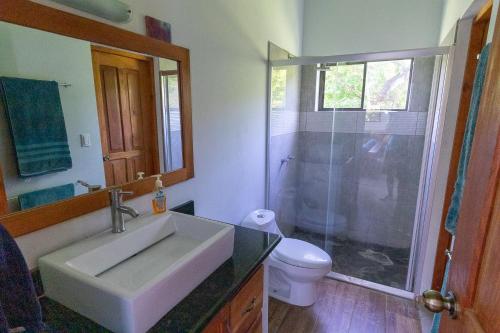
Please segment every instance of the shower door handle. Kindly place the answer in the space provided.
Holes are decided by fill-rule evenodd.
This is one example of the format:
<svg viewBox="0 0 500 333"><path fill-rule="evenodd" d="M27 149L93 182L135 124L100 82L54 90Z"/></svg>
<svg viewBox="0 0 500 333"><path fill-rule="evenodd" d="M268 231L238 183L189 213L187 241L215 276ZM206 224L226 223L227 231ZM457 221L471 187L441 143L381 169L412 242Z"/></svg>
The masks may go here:
<svg viewBox="0 0 500 333"><path fill-rule="evenodd" d="M454 293L449 290L446 296L442 296L440 292L431 289L423 292L422 296L417 296L417 302L425 306L425 308L434 313L438 313L444 311L442 310L447 310L451 318L454 319L457 317L458 308L458 304L455 297Z"/></svg>

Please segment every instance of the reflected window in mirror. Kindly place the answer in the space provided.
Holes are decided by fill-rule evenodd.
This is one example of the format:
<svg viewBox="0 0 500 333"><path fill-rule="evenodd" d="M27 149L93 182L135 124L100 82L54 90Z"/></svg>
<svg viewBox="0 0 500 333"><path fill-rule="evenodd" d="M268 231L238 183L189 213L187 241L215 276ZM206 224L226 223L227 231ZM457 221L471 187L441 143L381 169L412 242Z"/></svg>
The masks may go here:
<svg viewBox="0 0 500 333"><path fill-rule="evenodd" d="M177 62L160 58L160 76L162 103L163 137L163 146L164 160L163 160L165 172L169 172L183 168L182 135L179 82L179 74Z"/></svg>

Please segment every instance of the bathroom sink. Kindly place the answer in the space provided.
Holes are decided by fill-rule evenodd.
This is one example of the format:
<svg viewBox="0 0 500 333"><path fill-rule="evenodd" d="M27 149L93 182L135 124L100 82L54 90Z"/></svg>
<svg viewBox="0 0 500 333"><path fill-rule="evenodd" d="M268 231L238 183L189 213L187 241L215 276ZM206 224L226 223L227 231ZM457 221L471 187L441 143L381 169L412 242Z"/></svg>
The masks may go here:
<svg viewBox="0 0 500 333"><path fill-rule="evenodd" d="M127 224L127 231L119 234L111 234L111 229L40 258L39 263L45 294L50 298L87 317L115 332L145 332L150 328L224 262L232 256L234 245L234 226L223 223L173 212L169 212L161 215L150 215L137 218Z"/></svg>

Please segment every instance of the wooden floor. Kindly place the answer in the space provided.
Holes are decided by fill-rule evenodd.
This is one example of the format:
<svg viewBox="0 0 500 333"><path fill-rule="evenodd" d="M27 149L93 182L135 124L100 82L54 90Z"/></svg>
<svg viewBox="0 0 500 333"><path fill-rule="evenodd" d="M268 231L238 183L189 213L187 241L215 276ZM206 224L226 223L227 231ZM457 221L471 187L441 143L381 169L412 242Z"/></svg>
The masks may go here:
<svg viewBox="0 0 500 333"><path fill-rule="evenodd" d="M295 307L271 298L269 304L269 333L275 333L376 333L380 332L389 333L421 333L418 311L416 305L411 301L331 279L324 279L321 283L319 299L315 304L307 308Z"/></svg>

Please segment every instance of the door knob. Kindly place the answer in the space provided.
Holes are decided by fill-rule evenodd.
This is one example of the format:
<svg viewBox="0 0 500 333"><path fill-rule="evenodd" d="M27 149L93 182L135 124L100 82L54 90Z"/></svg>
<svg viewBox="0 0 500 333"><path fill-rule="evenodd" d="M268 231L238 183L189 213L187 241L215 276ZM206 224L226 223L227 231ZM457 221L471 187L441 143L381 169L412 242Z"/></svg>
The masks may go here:
<svg viewBox="0 0 500 333"><path fill-rule="evenodd" d="M109 161L110 159L110 155L108 154L103 156L103 161Z"/></svg>
<svg viewBox="0 0 500 333"><path fill-rule="evenodd" d="M417 302L424 305L429 311L436 313L442 312L443 310L447 310L452 319L457 317L457 304L455 296L450 290L445 297L440 292L433 290L427 290L423 292L422 296L417 297Z"/></svg>

